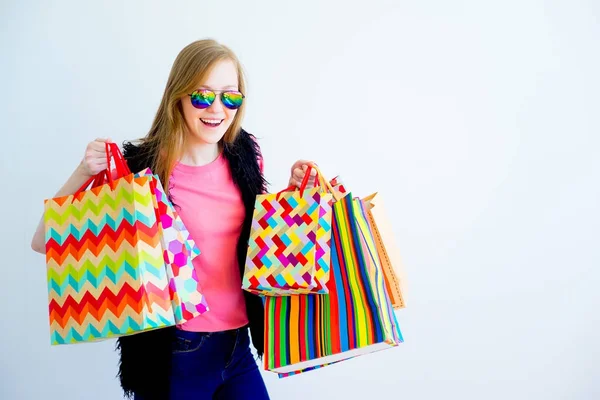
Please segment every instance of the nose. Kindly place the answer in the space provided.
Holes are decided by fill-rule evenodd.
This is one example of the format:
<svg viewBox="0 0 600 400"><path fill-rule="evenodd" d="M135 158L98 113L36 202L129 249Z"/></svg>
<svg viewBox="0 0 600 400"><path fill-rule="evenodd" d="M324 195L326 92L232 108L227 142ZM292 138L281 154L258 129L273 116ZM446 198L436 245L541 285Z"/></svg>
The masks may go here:
<svg viewBox="0 0 600 400"><path fill-rule="evenodd" d="M221 100L221 95L216 95L215 99L211 105L206 109L209 111L215 113L219 113L225 110Z"/></svg>

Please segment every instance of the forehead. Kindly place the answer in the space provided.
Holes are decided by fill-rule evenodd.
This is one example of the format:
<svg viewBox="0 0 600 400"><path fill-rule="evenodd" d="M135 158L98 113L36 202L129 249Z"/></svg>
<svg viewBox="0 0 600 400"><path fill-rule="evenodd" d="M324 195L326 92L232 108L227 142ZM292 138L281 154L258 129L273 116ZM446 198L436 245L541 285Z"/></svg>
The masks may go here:
<svg viewBox="0 0 600 400"><path fill-rule="evenodd" d="M236 65L230 60L222 60L215 64L204 78L199 83L198 87L213 89L223 89L238 88L238 77Z"/></svg>

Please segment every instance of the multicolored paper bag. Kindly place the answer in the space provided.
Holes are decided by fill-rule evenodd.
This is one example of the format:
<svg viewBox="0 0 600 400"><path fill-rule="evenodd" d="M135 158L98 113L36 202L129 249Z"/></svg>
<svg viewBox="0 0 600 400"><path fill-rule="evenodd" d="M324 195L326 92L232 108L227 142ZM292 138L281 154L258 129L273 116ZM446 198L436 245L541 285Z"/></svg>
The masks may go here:
<svg viewBox="0 0 600 400"><path fill-rule="evenodd" d="M327 293L326 284L330 277L330 252L332 211L331 206L332 197L329 184L323 180L317 168L317 178L320 183L311 189L306 189L307 178L302 184L300 190L290 190L272 194L264 194L257 196L248 246L245 271L242 284L243 289L250 292L267 296L281 296L293 294ZM308 178L310 171L304 175Z"/></svg>
<svg viewBox="0 0 600 400"><path fill-rule="evenodd" d="M175 322L168 289L168 282L157 220L153 202L153 195L148 176L136 177L130 174L113 181L75 194L46 200L44 213L51 345L94 341L174 325Z"/></svg>
<svg viewBox="0 0 600 400"><path fill-rule="evenodd" d="M376 242L378 256L383 270L386 287L394 309L406 308L405 300L406 284L402 261L395 241L392 227L381 195L375 193L364 198L365 208L370 230ZM330 183L335 193L341 198L347 194L347 190L340 177L337 176L330 181Z"/></svg>
<svg viewBox="0 0 600 400"><path fill-rule="evenodd" d="M368 227L375 241L376 248L384 274L387 291L390 296L394 309L401 309L406 307L405 296L406 288L402 262L395 240L392 227L389 221L384 202L382 198L377 192L363 199L365 212L365 216L368 221ZM367 229L366 225L363 229Z"/></svg>
<svg viewBox="0 0 600 400"><path fill-rule="evenodd" d="M337 176L330 180L330 185L332 186L334 193L336 193L338 199L343 197L348 193L346 188L340 176Z"/></svg>
<svg viewBox="0 0 600 400"><path fill-rule="evenodd" d="M319 368L362 355L394 347L403 341L402 335L386 289L381 266L374 252L374 239L367 230L360 228L366 224L364 203L350 194L333 204L333 232L331 258L331 278L328 283L329 295L296 295L280 297L265 297L265 345L264 368L284 377Z"/></svg>
<svg viewBox="0 0 600 400"><path fill-rule="evenodd" d="M154 206L156 211L163 248L164 260L167 266L167 275L169 279L169 293L176 322L182 324L197 316L202 314L210 309L203 294L199 279L192 263L193 259L200 255L200 251L180 217L169 200L158 177L151 172L150 168L135 175L150 177L150 183L154 197Z"/></svg>
<svg viewBox="0 0 600 400"><path fill-rule="evenodd" d="M114 158L117 176L113 178L110 168L91 178L75 194L44 200L45 241L49 308L50 338L53 345L95 341L175 325L175 321L163 248L157 203L152 175L131 174L117 145L113 143L106 143L106 150L108 166Z"/></svg>

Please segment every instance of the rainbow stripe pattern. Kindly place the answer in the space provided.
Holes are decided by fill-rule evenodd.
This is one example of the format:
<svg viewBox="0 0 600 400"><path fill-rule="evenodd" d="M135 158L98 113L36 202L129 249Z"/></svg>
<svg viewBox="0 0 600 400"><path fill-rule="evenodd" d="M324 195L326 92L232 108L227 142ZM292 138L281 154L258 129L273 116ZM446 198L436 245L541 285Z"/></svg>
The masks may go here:
<svg viewBox="0 0 600 400"><path fill-rule="evenodd" d="M51 345L94 341L174 325L175 321L169 290L169 283L151 184L152 177L130 174L115 181L111 184L104 184L73 195L44 200L45 237Z"/></svg>
<svg viewBox="0 0 600 400"><path fill-rule="evenodd" d="M279 296L295 294L327 293L327 283L330 277L330 257L332 209L331 205L332 195L317 187L309 190L284 192L258 195L256 200L242 285L244 290L257 294L268 296Z"/></svg>
<svg viewBox="0 0 600 400"><path fill-rule="evenodd" d="M369 226L376 243L377 252L381 266L383 270L385 284L394 309L401 309L406 307L404 293L406 284L404 278L401 258L393 236L393 230L390 224L381 195L375 193L362 199L364 204L364 209ZM345 196L347 191L340 177L338 176L330 181L332 187L338 198ZM360 226L364 229L364 225Z"/></svg>
<svg viewBox="0 0 600 400"><path fill-rule="evenodd" d="M333 205L333 233L331 245L331 278L328 284L329 294L283 296L279 297L265 297L265 345L264 368L277 373L281 378L316 369L366 354L395 347L404 341L386 288L372 233L368 227L364 203L358 199L352 199L351 192Z"/></svg>

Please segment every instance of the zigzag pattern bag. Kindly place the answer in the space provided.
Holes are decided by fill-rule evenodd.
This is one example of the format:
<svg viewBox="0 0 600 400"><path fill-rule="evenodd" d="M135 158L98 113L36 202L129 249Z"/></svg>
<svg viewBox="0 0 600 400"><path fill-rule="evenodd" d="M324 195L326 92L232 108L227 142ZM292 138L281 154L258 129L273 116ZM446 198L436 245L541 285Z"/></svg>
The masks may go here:
<svg viewBox="0 0 600 400"><path fill-rule="evenodd" d="M95 341L174 325L181 320L198 315L208 309L190 268L192 259L200 253L181 222L168 212L168 204L161 194L159 181L149 170L135 175L130 172L116 143L106 143L108 168L84 184L75 194L46 200L44 213L46 246L50 334L52 345ZM115 161L116 179L110 171L111 157ZM187 297L183 287L187 281L190 293ZM174 223L167 224L170 217Z"/></svg>
<svg viewBox="0 0 600 400"><path fill-rule="evenodd" d="M278 193L258 195L255 204L242 287L246 291L267 296L282 296L294 294L324 294L328 292L326 285L330 278L330 256L331 250L332 188L316 167L309 167L299 190L290 187ZM315 187L311 189L306 189L310 173L310 168L316 168Z"/></svg>

